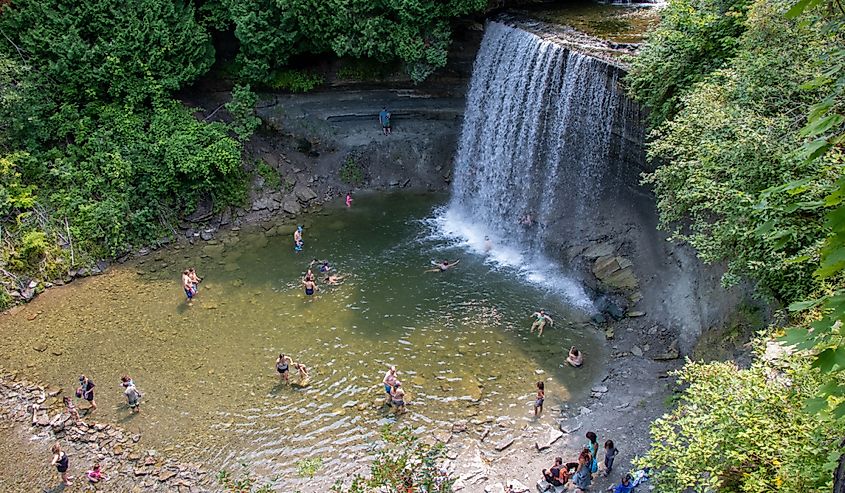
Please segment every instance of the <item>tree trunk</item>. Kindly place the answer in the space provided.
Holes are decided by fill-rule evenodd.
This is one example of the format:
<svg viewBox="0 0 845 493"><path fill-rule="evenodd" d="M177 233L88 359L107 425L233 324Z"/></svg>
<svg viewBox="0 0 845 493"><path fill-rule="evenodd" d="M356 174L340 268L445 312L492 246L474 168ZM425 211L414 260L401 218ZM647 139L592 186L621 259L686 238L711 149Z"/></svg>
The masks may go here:
<svg viewBox="0 0 845 493"><path fill-rule="evenodd" d="M845 452L840 457L838 466L834 474L834 482L833 493L845 493ZM845 447L845 438L840 443L840 448Z"/></svg>

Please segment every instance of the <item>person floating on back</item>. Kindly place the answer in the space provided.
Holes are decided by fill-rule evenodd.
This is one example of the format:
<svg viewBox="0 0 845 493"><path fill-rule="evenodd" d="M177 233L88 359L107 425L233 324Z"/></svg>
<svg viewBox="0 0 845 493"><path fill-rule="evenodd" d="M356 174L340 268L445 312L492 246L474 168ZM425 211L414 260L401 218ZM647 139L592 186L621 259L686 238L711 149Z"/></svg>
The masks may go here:
<svg viewBox="0 0 845 493"><path fill-rule="evenodd" d="M444 272L458 264L460 260L459 259L451 262L447 260L442 260L444 261L438 262L432 261L432 265L436 267L425 271L426 272Z"/></svg>
<svg viewBox="0 0 845 493"><path fill-rule="evenodd" d="M383 129L383 134L386 136L391 134L391 114L386 108L383 108L378 117Z"/></svg>
<svg viewBox="0 0 845 493"><path fill-rule="evenodd" d="M569 351L568 357L566 362L572 366L577 368L582 366L583 362L583 353L578 350L575 346L572 346Z"/></svg>
<svg viewBox="0 0 845 493"><path fill-rule="evenodd" d="M547 322L552 326L555 322L547 315L543 309L539 310L540 311L532 313L532 317L536 317L536 319L532 324L530 332L533 333L535 329L539 328L538 337L543 335L542 334L545 326Z"/></svg>

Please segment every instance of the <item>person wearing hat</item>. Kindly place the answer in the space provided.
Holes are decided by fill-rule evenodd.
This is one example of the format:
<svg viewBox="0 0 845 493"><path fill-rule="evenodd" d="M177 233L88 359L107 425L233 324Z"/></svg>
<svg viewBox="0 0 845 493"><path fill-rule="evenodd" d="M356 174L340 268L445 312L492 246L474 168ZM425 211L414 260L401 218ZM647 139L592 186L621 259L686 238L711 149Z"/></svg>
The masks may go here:
<svg viewBox="0 0 845 493"><path fill-rule="evenodd" d="M80 375L79 379L80 387L76 390L77 397L87 400L90 404L89 412L95 410L96 410L97 406L94 397L94 390L93 390L95 386L94 382L84 375Z"/></svg>

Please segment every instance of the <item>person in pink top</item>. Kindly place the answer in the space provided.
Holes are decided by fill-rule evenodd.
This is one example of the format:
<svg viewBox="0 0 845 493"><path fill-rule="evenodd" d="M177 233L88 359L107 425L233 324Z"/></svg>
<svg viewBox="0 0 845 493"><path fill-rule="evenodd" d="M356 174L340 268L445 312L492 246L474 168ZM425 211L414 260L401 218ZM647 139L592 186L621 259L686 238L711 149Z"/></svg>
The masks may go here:
<svg viewBox="0 0 845 493"><path fill-rule="evenodd" d="M346 196L345 202L347 207L351 207L353 199L352 200L351 193L347 193Z"/></svg>
<svg viewBox="0 0 845 493"><path fill-rule="evenodd" d="M104 480L107 480L108 478L106 474L102 472L101 467L99 463L95 463L92 470L87 471L87 476L88 480L92 483L97 483Z"/></svg>

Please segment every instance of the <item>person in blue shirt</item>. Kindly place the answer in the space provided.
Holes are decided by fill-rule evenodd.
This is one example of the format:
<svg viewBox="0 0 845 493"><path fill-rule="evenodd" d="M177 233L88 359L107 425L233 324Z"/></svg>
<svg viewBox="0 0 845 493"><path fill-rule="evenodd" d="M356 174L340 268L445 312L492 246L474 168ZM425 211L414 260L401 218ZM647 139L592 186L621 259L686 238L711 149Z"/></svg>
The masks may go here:
<svg viewBox="0 0 845 493"><path fill-rule="evenodd" d="M390 111L389 113L385 106L379 114L379 120L382 126L383 131L384 135L390 135L391 131L391 121L390 123L391 116Z"/></svg>

